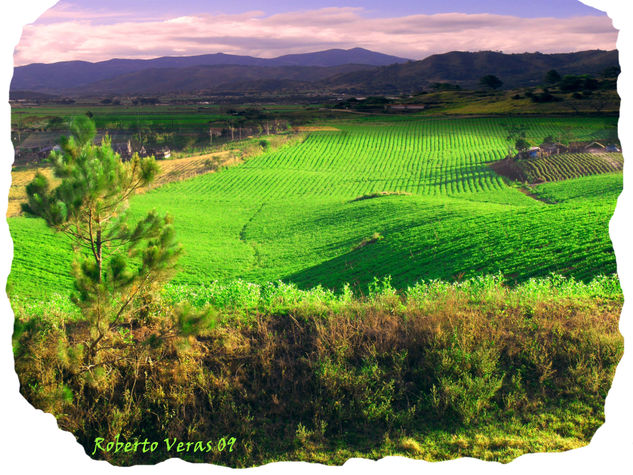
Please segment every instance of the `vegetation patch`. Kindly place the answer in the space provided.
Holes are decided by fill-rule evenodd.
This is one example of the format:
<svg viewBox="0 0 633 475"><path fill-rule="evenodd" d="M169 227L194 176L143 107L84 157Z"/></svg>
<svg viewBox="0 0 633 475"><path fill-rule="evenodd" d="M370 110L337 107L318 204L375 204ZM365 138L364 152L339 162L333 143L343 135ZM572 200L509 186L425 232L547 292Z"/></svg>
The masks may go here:
<svg viewBox="0 0 633 475"><path fill-rule="evenodd" d="M296 130L300 132L313 132L326 131L338 132L342 131L338 128L331 126L319 126L313 125L315 126L302 126L296 127Z"/></svg>
<svg viewBox="0 0 633 475"><path fill-rule="evenodd" d="M13 302L16 319L14 350L22 394L36 407L55 415L61 428L72 432L90 455L94 452L96 436L112 441L118 433L122 440L211 440L235 438L232 452L180 453L185 460L243 467L290 459L336 464L356 455L375 459L394 454L438 461L467 455L505 462L527 452L565 450L586 445L603 420L604 401L624 346L617 326L623 298L616 277L600 277L587 284L557 276L531 280L517 287L506 287L501 276L487 276L456 283L437 281L422 282L400 293L386 280L375 282L367 296L357 299L348 291L337 294L318 288L306 292L287 284L256 285L243 283L196 288L168 288L143 314L139 313L100 356L105 364L76 375L76 354L68 350L86 331L84 323L67 316L64 299L28 306ZM215 305L215 323L193 336L159 347L142 343L161 330L166 313L183 300L195 306ZM175 455L164 450L146 453L98 452L92 456L120 465L158 462Z"/></svg>

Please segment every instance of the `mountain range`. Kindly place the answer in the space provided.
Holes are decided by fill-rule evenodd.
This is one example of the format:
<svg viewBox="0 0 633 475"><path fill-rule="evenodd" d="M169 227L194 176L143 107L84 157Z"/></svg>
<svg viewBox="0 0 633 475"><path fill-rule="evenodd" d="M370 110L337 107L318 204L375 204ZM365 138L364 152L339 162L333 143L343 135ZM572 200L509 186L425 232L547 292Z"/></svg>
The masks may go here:
<svg viewBox="0 0 633 475"><path fill-rule="evenodd" d="M225 54L221 53L183 57L162 57L148 60L116 59L93 63L84 61L72 61L47 64L37 63L16 67L11 85L11 91L25 90L46 93L71 93L78 88L83 88L95 82L104 87L105 81L140 73L144 80L148 76L155 77L158 83L163 72L167 76L178 70L189 70L193 68L201 68L209 74L218 72L208 67L247 66L263 73L264 68L283 68L287 71L294 67L304 68L309 67L324 68L355 64L361 66L382 66L410 61L406 59L374 52L360 48L355 48L350 50L334 49L312 53L287 55L269 59ZM243 73L247 68L227 69ZM283 69L278 69L279 79L283 79ZM332 75L340 72L334 68Z"/></svg>
<svg viewBox="0 0 633 475"><path fill-rule="evenodd" d="M488 51L478 52L452 52L430 56L418 62L358 48L348 50L336 49L312 53L287 55L269 59L218 53L206 55L183 57L164 57L146 60L116 59L94 63L75 61L46 64L37 63L15 68L11 88L12 97L23 95L25 90L32 93L62 95L73 97L111 95L210 94L280 92L306 93L311 92L350 93L396 93L416 91L435 82L448 82L465 87L477 86L481 77L491 73L502 79L505 87L514 87L539 85L547 71L555 69L562 74L598 74L610 67L618 66L618 52L597 50L558 54L527 53L515 54Z"/></svg>

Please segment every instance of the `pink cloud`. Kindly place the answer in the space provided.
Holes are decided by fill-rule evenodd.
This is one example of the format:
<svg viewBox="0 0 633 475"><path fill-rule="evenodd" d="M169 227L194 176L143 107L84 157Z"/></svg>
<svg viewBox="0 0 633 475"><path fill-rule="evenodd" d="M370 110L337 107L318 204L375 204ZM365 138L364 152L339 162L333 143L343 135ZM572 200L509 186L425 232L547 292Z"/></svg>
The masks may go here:
<svg viewBox="0 0 633 475"><path fill-rule="evenodd" d="M147 58L165 55L190 55L220 52L265 57L312 51L319 49L360 47L414 59L420 59L434 53L456 50L501 50L508 53L529 51L562 52L590 49L615 49L617 34L609 18L596 16L568 18L522 18L502 15L449 13L430 15L414 15L396 18L366 18L360 8L326 8L312 11L292 12L268 16L258 11L232 15L214 15L204 14L175 18L132 20L119 13L117 22L100 22L97 15L64 16L64 11L53 21L48 20L26 26L15 54L16 65L38 62L52 62L70 60L100 61L115 57Z"/></svg>

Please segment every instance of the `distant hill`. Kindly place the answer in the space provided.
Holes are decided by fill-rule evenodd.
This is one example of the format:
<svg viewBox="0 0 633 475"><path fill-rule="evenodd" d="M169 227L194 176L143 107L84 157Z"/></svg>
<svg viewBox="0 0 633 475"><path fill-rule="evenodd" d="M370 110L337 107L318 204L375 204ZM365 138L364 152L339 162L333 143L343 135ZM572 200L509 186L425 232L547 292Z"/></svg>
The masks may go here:
<svg viewBox="0 0 633 475"><path fill-rule="evenodd" d="M102 81L144 71L153 71L153 78L163 73L169 75L173 70L207 66L230 66L273 67L331 67L354 64L368 66L382 66L405 62L409 60L358 48L348 50L336 49L312 53L287 55L269 59L225 54L221 53L186 57L164 57L146 60L116 59L94 63L82 61L73 61L48 64L37 63L15 68L11 87L11 91L28 91L48 93L68 93L77 88L85 88L88 84L99 83L103 85ZM150 88L156 89L155 85L149 84Z"/></svg>
<svg viewBox="0 0 633 475"><path fill-rule="evenodd" d="M502 80L505 88L510 88L540 85L547 71L555 69L561 74L585 74L598 75L609 67L618 66L618 52L598 50L559 54L526 53L520 54L507 54L489 51L479 52L453 52L434 55L420 61L412 61L356 48L348 50L331 50L313 53L283 56L271 59L219 54L190 57L167 57L148 60L127 60L115 59L98 63L74 62L47 64L34 64L16 68L11 87L12 94L23 91L71 96L167 94L174 93L248 93L284 91L353 94L393 94L418 91L436 82L447 82L467 88L478 87L480 78L485 75L494 74Z"/></svg>
<svg viewBox="0 0 633 475"><path fill-rule="evenodd" d="M488 74L494 74L502 80L506 88L533 86L541 84L547 71L555 69L561 74L599 74L607 68L619 64L617 50L610 51L595 50L572 53L556 54L529 53L517 54L507 54L489 51L479 52L453 52L431 56L423 60L382 67L369 71L357 71L331 77L323 85L336 90L352 90L360 92L399 92L414 91L435 82L447 82L466 87L477 87L481 77Z"/></svg>
<svg viewBox="0 0 633 475"><path fill-rule="evenodd" d="M116 95L121 94L130 95L178 93L194 93L243 92L237 85L248 84L248 89L256 93L259 89L269 91L272 83L276 81L287 87L293 82L297 83L293 89L302 90L314 88L316 83L329 77L356 71L372 70L376 67L364 65L347 65L327 67L309 66L257 66L235 65L219 65L215 66L198 66L181 68L147 69L63 91L67 95ZM261 82L261 88L256 86Z"/></svg>

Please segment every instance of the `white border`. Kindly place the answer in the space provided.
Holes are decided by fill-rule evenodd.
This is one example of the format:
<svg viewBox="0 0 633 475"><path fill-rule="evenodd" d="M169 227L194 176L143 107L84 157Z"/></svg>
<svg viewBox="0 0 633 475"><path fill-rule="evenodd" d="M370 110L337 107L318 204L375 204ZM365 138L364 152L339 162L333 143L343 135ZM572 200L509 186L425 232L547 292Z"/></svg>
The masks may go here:
<svg viewBox="0 0 633 475"><path fill-rule="evenodd" d="M508 465L464 459L434 464L397 457L389 457L378 462L356 459L349 460L343 467L330 467L314 464L285 462L249 469L247 473L383 473L389 471L442 474L456 473L547 473L562 472L583 473L633 473L633 361L629 343L633 335L631 299L633 292L633 248L631 244L633 213L633 197L631 192L630 165L625 159L624 188L610 227L618 264L618 271L625 294L625 304L620 325L626 344L625 354L619 366L606 405L606 422L598 431L588 447L564 453L524 455ZM0 346L1 410L0 467L3 473L47 473L60 471L70 474L127 472L134 474L186 472L191 473L226 473L233 469L206 465L194 465L173 459L154 466L138 466L131 468L120 468L90 459L71 434L59 430L53 416L34 409L19 395L17 377L14 371L11 343L13 315L5 293L1 289ZM2 153L0 179L0 214L6 215L11 163L13 154L10 138L10 111L8 93L13 67L13 51L20 37L23 25L32 22L47 9L55 4L54 0L25 0L12 7L4 0L0 20L1 47L0 84L4 99L0 116L0 149ZM633 17L630 0L583 0L587 4L607 12L620 32L618 43L622 73L619 84L622 105L619 129L624 151L633 150L633 138L627 134L633 132L633 50L632 46ZM0 288L4 289L12 258L12 244L6 220L0 220Z"/></svg>

